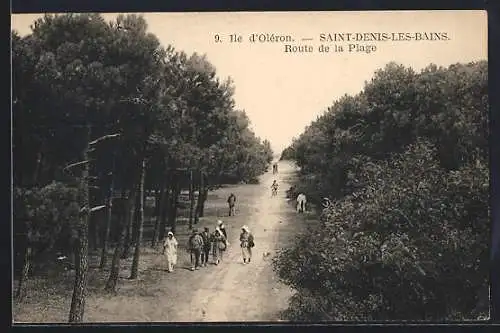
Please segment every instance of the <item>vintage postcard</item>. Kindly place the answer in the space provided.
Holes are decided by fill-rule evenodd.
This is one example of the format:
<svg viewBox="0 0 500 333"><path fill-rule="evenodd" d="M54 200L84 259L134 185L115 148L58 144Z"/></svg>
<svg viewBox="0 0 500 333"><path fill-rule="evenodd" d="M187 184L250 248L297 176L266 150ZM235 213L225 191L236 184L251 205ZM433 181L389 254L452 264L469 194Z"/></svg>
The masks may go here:
<svg viewBox="0 0 500 333"><path fill-rule="evenodd" d="M282 12L21 14L11 15L13 148L13 323L287 322L488 320L490 314L489 248L490 230L489 197L487 16L485 11Z"/></svg>

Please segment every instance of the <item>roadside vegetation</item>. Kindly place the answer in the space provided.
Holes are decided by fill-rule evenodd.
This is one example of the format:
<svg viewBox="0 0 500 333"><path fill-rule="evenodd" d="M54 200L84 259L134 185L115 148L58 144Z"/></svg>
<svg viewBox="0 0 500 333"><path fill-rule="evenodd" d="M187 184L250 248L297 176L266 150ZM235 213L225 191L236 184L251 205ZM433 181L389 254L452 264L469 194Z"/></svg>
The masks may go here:
<svg viewBox="0 0 500 333"><path fill-rule="evenodd" d="M489 208L488 117L488 65L486 61L465 64L455 64L445 68L431 64L420 72L392 62L377 71L359 94L340 98L324 114L311 124L282 154L281 159L295 161L301 170L296 190L306 192L309 200L319 208L321 224L300 237L293 247L282 252L274 264L280 278L297 291L283 317L289 320L311 321L334 320L455 320L488 318L490 219Z"/></svg>
<svg viewBox="0 0 500 333"><path fill-rule="evenodd" d="M12 30L13 99L14 213L14 302L21 303L30 292L27 281L34 276L43 276L60 266L75 272L71 307L68 311L70 322L83 322L89 267L89 253L99 257L99 269L107 271L104 291L114 293L119 279L122 259L132 258L129 278L137 279L141 253L145 246L154 248L170 229L174 231L181 215L190 228L204 216L204 208L209 192L226 184L253 183L266 171L273 156L269 142L256 137L249 127L250 123L244 111L236 109L233 99L234 87L231 78L219 78L216 69L204 55L188 54L169 45L161 45L156 36L148 32L145 20L138 15L120 15L111 23L98 14L63 14L45 16L34 23L31 34L23 36Z"/></svg>

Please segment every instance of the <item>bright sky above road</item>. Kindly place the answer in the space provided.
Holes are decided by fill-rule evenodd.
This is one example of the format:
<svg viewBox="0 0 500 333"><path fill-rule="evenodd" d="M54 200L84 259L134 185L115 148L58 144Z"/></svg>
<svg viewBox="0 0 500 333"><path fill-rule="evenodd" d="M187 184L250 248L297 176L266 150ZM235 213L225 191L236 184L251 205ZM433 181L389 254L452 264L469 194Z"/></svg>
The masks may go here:
<svg viewBox="0 0 500 333"><path fill-rule="evenodd" d="M309 123L326 110L336 99L344 94L355 94L363 88L364 82L372 77L374 71L392 60L419 70L431 63L446 66L453 63L487 59L487 17L485 11L431 11L409 12L326 12L208 13L147 13L143 14L149 25L149 31L155 34L165 46L169 44L190 54L194 52L207 55L208 59L217 69L220 78L232 77L236 86L235 96L236 106L246 111L258 136L269 139L276 154L290 144L293 137L299 135ZM446 33L451 40L445 41L406 41L364 42L359 44L376 45L377 51L369 53L337 52L319 53L320 34L349 33L374 33L378 32L395 33ZM247 38L254 33L260 34L291 35L296 41L289 45L310 45L314 47L314 53L285 53L284 43L250 43ZM40 14L18 14L11 17L12 28L24 35L30 33L30 26ZM229 35L234 33L242 35L243 43L229 43ZM325 43L333 49L333 44L347 46L347 42ZM215 33L224 38L222 43L215 43ZM117 14L103 14L108 19L114 19ZM303 42L301 38L313 38Z"/></svg>

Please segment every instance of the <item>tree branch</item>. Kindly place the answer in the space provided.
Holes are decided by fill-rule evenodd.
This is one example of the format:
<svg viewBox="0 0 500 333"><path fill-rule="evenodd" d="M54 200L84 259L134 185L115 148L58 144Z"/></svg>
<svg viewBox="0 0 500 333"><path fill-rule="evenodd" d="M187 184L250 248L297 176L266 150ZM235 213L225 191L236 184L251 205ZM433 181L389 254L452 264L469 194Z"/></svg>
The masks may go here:
<svg viewBox="0 0 500 333"><path fill-rule="evenodd" d="M84 160L86 161L82 161L70 164L63 168L64 171L65 169L65 171L73 167L82 165L90 162L92 160Z"/></svg>
<svg viewBox="0 0 500 333"><path fill-rule="evenodd" d="M94 141L89 142L89 145L93 145L105 140L117 137L118 137L122 134L117 133L115 134L106 135L94 140Z"/></svg>
<svg viewBox="0 0 500 333"><path fill-rule="evenodd" d="M90 211L91 212L97 211L102 209L108 206L104 205L99 205L101 206L96 206L91 208Z"/></svg>

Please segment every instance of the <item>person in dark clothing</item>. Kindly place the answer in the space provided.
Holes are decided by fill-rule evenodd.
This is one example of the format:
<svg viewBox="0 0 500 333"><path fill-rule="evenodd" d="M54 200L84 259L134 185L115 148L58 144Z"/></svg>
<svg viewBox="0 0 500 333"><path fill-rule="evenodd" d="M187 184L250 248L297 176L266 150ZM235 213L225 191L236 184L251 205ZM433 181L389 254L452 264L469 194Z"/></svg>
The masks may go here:
<svg viewBox="0 0 500 333"><path fill-rule="evenodd" d="M205 267L206 267L208 263L211 246L210 235L209 228L205 227L203 232L201 234L204 243L203 246L202 254L201 259L201 265Z"/></svg>
<svg viewBox="0 0 500 333"><path fill-rule="evenodd" d="M227 202L229 206L229 216L234 216L235 214L235 208L236 196L232 193L231 193L227 200Z"/></svg>
<svg viewBox="0 0 500 333"><path fill-rule="evenodd" d="M202 236L199 234L197 229L193 229L192 234L189 239L188 246L188 251L190 252L191 258L191 269L192 271L197 270L199 269L201 265L200 266L201 255L203 248L204 245Z"/></svg>
<svg viewBox="0 0 500 333"><path fill-rule="evenodd" d="M286 198L288 199L292 199L292 200L296 198L296 188L295 186L291 186L286 192Z"/></svg>

